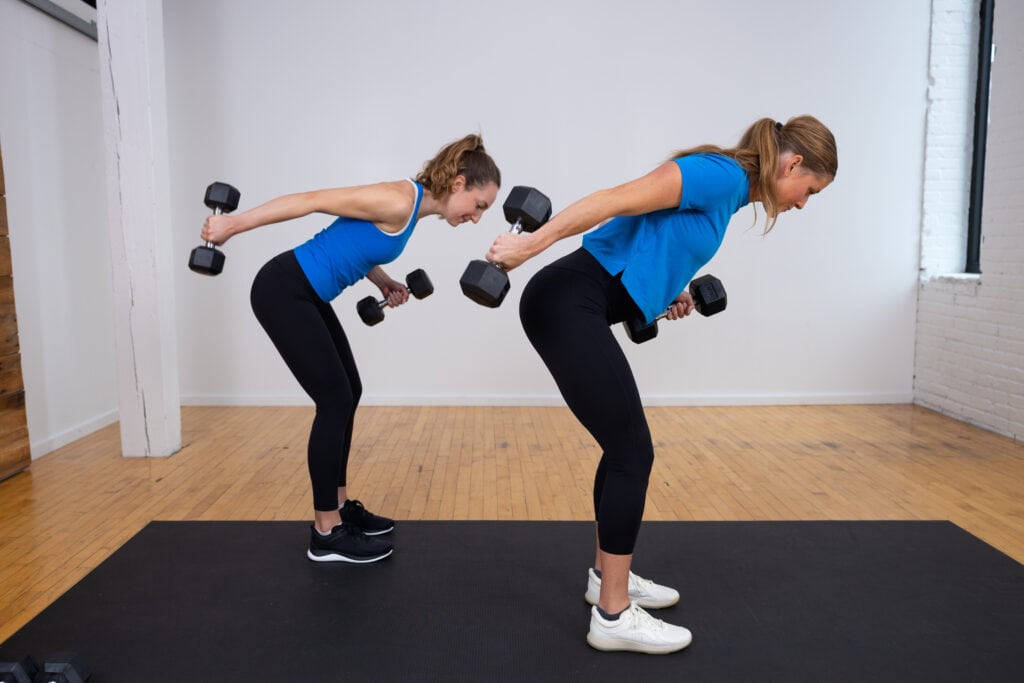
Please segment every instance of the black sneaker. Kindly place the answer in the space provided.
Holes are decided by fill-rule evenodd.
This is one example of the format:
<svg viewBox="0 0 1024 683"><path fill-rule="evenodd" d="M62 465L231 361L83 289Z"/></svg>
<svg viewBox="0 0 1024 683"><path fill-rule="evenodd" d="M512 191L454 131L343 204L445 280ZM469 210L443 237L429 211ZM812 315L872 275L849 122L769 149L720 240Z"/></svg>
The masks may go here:
<svg viewBox="0 0 1024 683"><path fill-rule="evenodd" d="M391 519L373 514L367 510L359 500L348 499L339 510L343 522L357 526L366 536L376 536L391 532L395 526L395 522Z"/></svg>
<svg viewBox="0 0 1024 683"><path fill-rule="evenodd" d="M307 557L311 560L319 562L334 562L367 563L378 561L392 555L393 547L390 542L368 537L351 524L343 523L334 527L329 535L323 537L312 524L311 527L311 539Z"/></svg>

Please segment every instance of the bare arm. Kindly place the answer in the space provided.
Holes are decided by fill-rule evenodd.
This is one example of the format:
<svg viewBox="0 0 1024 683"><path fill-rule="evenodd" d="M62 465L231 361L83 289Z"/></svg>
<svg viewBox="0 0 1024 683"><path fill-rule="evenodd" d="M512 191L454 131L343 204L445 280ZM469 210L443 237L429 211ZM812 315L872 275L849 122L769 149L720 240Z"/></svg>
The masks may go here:
<svg viewBox="0 0 1024 683"><path fill-rule="evenodd" d="M678 206L681 197L682 180L678 165L673 162L666 162L642 177L614 187L597 191L573 203L533 233L514 234L506 233L498 237L488 252L486 258L508 270L513 268L539 253L561 239L584 232L613 217L636 215Z"/></svg>
<svg viewBox="0 0 1024 683"><path fill-rule="evenodd" d="M321 213L371 221L387 232L399 231L408 219L414 201L413 188L403 180L360 186L319 190L281 196L254 208L235 215L216 215L207 217L201 235L203 240L217 244L222 244L234 235L262 226L285 221L315 213Z"/></svg>

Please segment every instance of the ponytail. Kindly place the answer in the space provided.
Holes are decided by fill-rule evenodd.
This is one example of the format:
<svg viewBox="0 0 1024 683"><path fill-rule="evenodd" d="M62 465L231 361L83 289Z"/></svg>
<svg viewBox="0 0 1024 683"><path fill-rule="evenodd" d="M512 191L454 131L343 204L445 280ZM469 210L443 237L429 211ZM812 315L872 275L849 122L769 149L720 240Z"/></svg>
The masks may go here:
<svg viewBox="0 0 1024 683"><path fill-rule="evenodd" d="M439 199L449 192L456 177L460 175L464 177L467 188L483 187L492 182L500 187L501 179L497 165L485 150L481 136L474 134L470 134L443 147L434 158L425 163L424 167L415 178L435 199Z"/></svg>

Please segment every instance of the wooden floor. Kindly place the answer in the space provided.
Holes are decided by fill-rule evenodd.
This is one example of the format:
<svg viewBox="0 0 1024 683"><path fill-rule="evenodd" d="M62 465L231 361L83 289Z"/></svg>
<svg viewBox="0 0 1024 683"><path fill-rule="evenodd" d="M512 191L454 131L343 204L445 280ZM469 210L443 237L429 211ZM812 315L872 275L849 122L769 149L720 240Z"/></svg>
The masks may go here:
<svg viewBox="0 0 1024 683"><path fill-rule="evenodd" d="M948 519L1016 559L1024 562L1024 445L911 405L864 406L649 408L648 413L657 451L645 517L650 520ZM183 449L171 458L122 459L117 425L110 426L33 462L31 469L0 483L0 642L6 639L152 520L310 520L311 501L305 464L305 446L312 408L183 408ZM372 509L397 519L592 520L591 484L598 453L592 441L565 408L487 407L366 407L358 414L350 472L350 493Z"/></svg>

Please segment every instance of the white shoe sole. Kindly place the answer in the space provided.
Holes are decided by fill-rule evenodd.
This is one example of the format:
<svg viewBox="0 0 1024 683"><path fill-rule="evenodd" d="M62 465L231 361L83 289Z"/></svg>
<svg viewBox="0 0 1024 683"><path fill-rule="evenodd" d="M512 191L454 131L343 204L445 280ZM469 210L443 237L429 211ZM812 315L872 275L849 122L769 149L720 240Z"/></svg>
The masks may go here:
<svg viewBox="0 0 1024 683"><path fill-rule="evenodd" d="M307 549L307 558L316 562L343 562L361 564L370 563L378 561L388 557L393 553L393 549L382 555L366 558L354 558L339 554L333 553L325 555L316 555Z"/></svg>
<svg viewBox="0 0 1024 683"><path fill-rule="evenodd" d="M630 651L648 654L667 654L684 649L692 642L692 637L684 642L658 645L598 635L591 631L587 635L587 641L590 646L601 651Z"/></svg>

